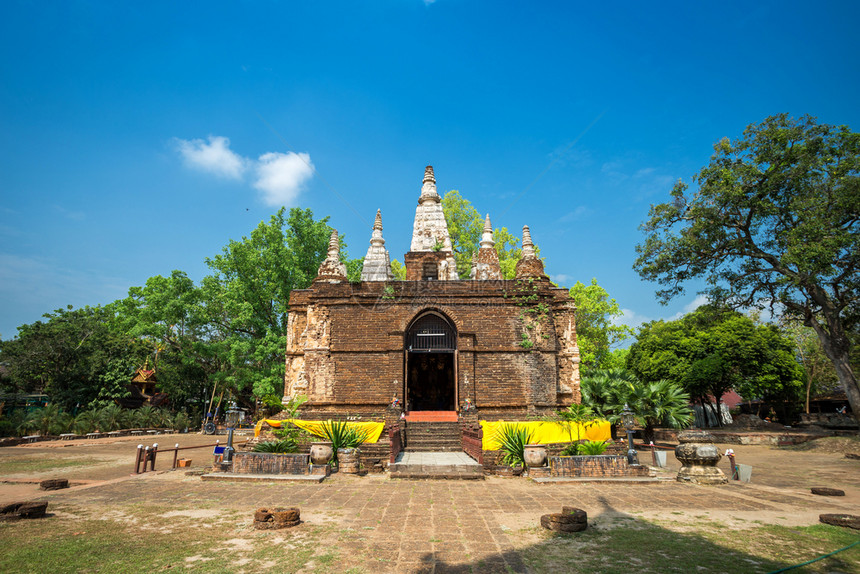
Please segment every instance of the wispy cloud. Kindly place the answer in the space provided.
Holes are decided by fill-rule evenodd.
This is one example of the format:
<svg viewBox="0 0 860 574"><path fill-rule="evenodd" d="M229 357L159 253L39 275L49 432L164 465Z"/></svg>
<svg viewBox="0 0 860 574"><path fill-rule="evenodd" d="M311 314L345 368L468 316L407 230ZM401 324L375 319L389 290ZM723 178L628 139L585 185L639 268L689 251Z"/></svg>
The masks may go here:
<svg viewBox="0 0 860 574"><path fill-rule="evenodd" d="M0 320L0 334L5 340L14 337L18 325L38 320L43 313L72 304L78 306L103 301L111 301L125 296L130 282L127 278L113 277L74 267L65 267L61 261L43 257L29 257L0 252L0 297L6 304L6 312Z"/></svg>
<svg viewBox="0 0 860 574"><path fill-rule="evenodd" d="M269 206L292 205L315 172L309 154L289 152L285 153L275 152L263 153L256 161L231 151L229 138L221 136L208 136L208 142L201 139L185 140L175 137L174 142L186 166L232 180L245 181L245 174L251 174L252 186L260 192L261 200Z"/></svg>
<svg viewBox="0 0 860 574"><path fill-rule="evenodd" d="M81 211L71 210L67 209L62 206L58 205L52 205L53 210L58 213L62 216L68 219L79 221L85 219L85 213Z"/></svg>
<svg viewBox="0 0 860 574"><path fill-rule="evenodd" d="M551 280L557 284L561 286L566 286L572 283L574 279L573 277L566 274L559 274L555 275L551 275Z"/></svg>
<svg viewBox="0 0 860 574"><path fill-rule="evenodd" d="M622 308L622 316L613 318L612 322L616 325L622 324L637 328L643 324L655 320L674 321L710 302L709 298L705 295L699 293L694 299L689 302L679 311L670 316L664 317L652 317L639 313L633 309Z"/></svg>
<svg viewBox="0 0 860 574"><path fill-rule="evenodd" d="M175 142L178 150L187 166L196 169L229 179L241 180L247 167L247 160L230 149L230 139L222 136L208 136L208 143L202 139L184 140L176 137Z"/></svg>
<svg viewBox="0 0 860 574"><path fill-rule="evenodd" d="M289 205L294 201L303 188L305 184L312 176L314 171L309 154L288 152L287 154L272 152L260 156L256 169L257 173L257 179L254 184L255 188L261 191L263 200L267 205Z"/></svg>
<svg viewBox="0 0 860 574"><path fill-rule="evenodd" d="M635 328L637 328L643 324L653 320L652 318L638 313L635 311L630 309L622 308L622 315L618 317L613 317L612 322L615 325L626 325Z"/></svg>
<svg viewBox="0 0 860 574"><path fill-rule="evenodd" d="M557 221L559 223L568 223L580 220L592 214L594 212L591 208L581 205L573 210L560 217Z"/></svg>

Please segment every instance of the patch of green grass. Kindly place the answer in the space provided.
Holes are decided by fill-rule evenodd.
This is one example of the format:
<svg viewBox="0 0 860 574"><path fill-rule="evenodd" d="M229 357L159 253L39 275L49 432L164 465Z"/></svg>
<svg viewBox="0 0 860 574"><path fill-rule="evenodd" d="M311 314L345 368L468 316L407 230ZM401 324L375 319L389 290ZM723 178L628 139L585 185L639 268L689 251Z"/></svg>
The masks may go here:
<svg viewBox="0 0 860 574"><path fill-rule="evenodd" d="M797 528L770 526L742 530L710 529L705 525L690 532L678 532L640 521L635 524L623 524L610 529L589 529L577 534L558 534L541 531L542 541L527 548L523 553L526 564L535 572L563 572L578 573L595 572L625 574L631 571L646 573L768 572L807 561L847 546L858 539L853 531L825 525ZM849 572L860 571L860 545L849 550L793 571L800 573ZM643 550L631 553L631 547ZM697 525L686 523L687 528Z"/></svg>
<svg viewBox="0 0 860 574"><path fill-rule="evenodd" d="M32 457L8 460L4 460L2 467L2 472L4 475L38 473L66 468L86 466L94 466L104 463L103 459L91 458L53 458L40 456L38 457Z"/></svg>
<svg viewBox="0 0 860 574"><path fill-rule="evenodd" d="M256 531L251 529L249 521L235 519L222 514L209 517L179 516L163 517L164 506L147 509L126 507L100 508L102 519L88 518L86 509L51 504L48 511L58 513L43 519L0 523L0 536L5 548L0 555L0 573L42 573L48 571L53 574L98 572L143 573L175 569L182 572L233 573L267 571L290 572L309 570L320 572L342 571L340 554L328 539L332 529L307 525L297 537L294 531ZM284 537L293 538L290 544L284 545Z"/></svg>

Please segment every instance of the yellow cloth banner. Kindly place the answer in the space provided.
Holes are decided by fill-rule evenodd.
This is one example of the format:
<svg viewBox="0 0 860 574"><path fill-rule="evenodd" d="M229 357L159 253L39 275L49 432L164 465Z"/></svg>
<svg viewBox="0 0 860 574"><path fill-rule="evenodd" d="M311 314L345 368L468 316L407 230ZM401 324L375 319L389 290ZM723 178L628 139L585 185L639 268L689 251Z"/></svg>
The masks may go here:
<svg viewBox="0 0 860 574"><path fill-rule="evenodd" d="M503 425L516 425L521 428L528 428L532 435L529 444L545 444L571 442L579 440L602 441L611 439L611 426L609 422L601 420L588 425L583 424L545 421L480 421L483 431L482 449L487 450L500 450L499 443L495 440L498 429Z"/></svg>
<svg viewBox="0 0 860 574"><path fill-rule="evenodd" d="M307 421L295 419L282 420L264 419L257 422L254 433L255 437L259 436L263 423L265 423L275 428L281 428L282 424L288 422L319 437L325 438L322 426L329 421ZM367 434L366 443L377 443L384 427L384 423L380 422L345 422L349 428L357 428Z"/></svg>

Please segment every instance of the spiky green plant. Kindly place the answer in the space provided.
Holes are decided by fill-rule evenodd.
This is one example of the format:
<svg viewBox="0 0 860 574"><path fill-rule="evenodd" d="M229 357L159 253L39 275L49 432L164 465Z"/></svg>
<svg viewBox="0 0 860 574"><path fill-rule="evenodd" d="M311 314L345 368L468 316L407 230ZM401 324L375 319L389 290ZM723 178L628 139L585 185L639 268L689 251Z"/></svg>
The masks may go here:
<svg viewBox="0 0 860 574"><path fill-rule="evenodd" d="M190 426L190 420L186 412L182 411L177 412L173 418L172 427L173 429L182 432Z"/></svg>
<svg viewBox="0 0 860 574"><path fill-rule="evenodd" d="M75 431L80 434L94 433L99 426L100 419L98 410L87 410L79 413L75 419Z"/></svg>
<svg viewBox="0 0 860 574"><path fill-rule="evenodd" d="M525 466L524 453L525 444L530 444L533 435L532 431L527 428L514 423L504 423L499 426L497 430L494 438L504 453L502 463L512 466L520 465Z"/></svg>
<svg viewBox="0 0 860 574"><path fill-rule="evenodd" d="M298 451L298 446L294 441L287 439L275 441L266 441L256 444L253 449L253 452L266 453L274 453L279 454L294 453Z"/></svg>
<svg viewBox="0 0 860 574"><path fill-rule="evenodd" d="M59 406L60 405L52 404L33 411L28 415L27 422L28 429L37 431L43 436L49 435L56 430L61 421L61 417L62 413Z"/></svg>
<svg viewBox="0 0 860 574"><path fill-rule="evenodd" d="M106 432L115 431L123 428L128 416L124 410L118 405L112 404L99 409L98 413L99 423L99 430Z"/></svg>
<svg viewBox="0 0 860 574"><path fill-rule="evenodd" d="M332 463L337 462L337 449L354 448L365 442L368 437L367 431L358 428L350 425L347 422L327 420L322 425L323 437L332 443L333 456Z"/></svg>
<svg viewBox="0 0 860 574"><path fill-rule="evenodd" d="M578 450L580 455L599 455L604 454L608 446L605 441L588 441L579 444L579 448Z"/></svg>
<svg viewBox="0 0 860 574"><path fill-rule="evenodd" d="M689 425L693 419L692 410L689 405L690 397L678 384L668 380L661 380L645 384L631 385L631 389L628 399L629 406L644 425L643 433L645 442L654 440L654 428L659 424L664 424L676 428L683 428Z"/></svg>

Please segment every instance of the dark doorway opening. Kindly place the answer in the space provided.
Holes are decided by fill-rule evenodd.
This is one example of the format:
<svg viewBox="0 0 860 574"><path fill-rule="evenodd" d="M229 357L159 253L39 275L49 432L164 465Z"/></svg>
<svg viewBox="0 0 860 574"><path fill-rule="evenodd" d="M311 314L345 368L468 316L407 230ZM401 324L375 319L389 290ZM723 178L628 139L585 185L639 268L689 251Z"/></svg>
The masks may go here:
<svg viewBox="0 0 860 574"><path fill-rule="evenodd" d="M424 352L408 352L408 407L410 411L452 411L456 409L454 366L454 353Z"/></svg>
<svg viewBox="0 0 860 574"><path fill-rule="evenodd" d="M408 411L453 411L457 410L456 331L453 325L441 314L430 311L417 318L407 331L405 340L406 352L406 405Z"/></svg>

